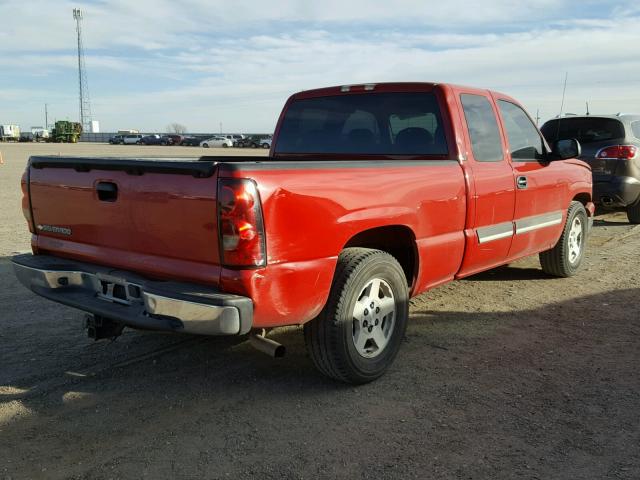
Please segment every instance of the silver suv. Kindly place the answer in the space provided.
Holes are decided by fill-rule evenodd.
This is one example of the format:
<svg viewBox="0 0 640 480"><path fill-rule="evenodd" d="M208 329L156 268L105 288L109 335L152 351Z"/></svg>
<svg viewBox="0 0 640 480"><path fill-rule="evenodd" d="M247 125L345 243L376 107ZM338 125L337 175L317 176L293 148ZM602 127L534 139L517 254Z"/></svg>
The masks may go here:
<svg viewBox="0 0 640 480"><path fill-rule="evenodd" d="M625 209L630 223L640 224L640 115L626 114L611 115L575 116L562 117L547 121L540 129L550 145L558 139L576 138L582 147L580 159L586 161L592 167L594 203L607 208Z"/></svg>
<svg viewBox="0 0 640 480"><path fill-rule="evenodd" d="M124 136L123 140L123 144L140 144L141 140L144 136L145 135L139 134L128 134Z"/></svg>

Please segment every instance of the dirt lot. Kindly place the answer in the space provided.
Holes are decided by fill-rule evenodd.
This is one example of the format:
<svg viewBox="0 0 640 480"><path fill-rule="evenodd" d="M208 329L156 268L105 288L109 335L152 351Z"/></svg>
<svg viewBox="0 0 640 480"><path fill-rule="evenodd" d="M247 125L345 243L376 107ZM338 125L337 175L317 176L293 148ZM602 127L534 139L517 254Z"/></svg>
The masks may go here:
<svg viewBox="0 0 640 480"><path fill-rule="evenodd" d="M15 282L9 262L11 253L28 250L28 237L20 209L19 178L29 154L47 152L98 155L200 155L201 149L81 145L2 145L5 164L0 166L0 326L0 478L276 478L421 478L640 479L640 255L640 227L631 228L622 214L598 215L583 271L571 280L545 277L535 257L433 290L412 301L412 316L404 347L391 370L378 382L357 388L334 383L317 374L305 352L300 330L292 329L275 336L289 348L285 359L273 360L243 344L204 338L128 331L114 343L88 341L82 328L82 313L36 297ZM226 154L265 153L258 151L214 150Z"/></svg>

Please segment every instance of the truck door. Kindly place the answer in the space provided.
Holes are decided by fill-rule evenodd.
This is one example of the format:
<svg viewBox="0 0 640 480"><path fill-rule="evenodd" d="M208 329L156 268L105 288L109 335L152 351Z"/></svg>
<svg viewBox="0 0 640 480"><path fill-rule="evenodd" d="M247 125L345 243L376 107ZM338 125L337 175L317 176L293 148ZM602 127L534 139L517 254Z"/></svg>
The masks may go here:
<svg viewBox="0 0 640 480"><path fill-rule="evenodd" d="M508 257L513 258L528 255L553 246L559 237L564 223L564 218L568 205L564 205L567 194L568 178L564 178L563 173L565 167L563 162L550 162L546 160L544 140L536 127L525 111L518 105L512 101L504 99L497 99L497 103L508 144L508 156L513 168L516 186L516 198L514 219L515 225L515 233Z"/></svg>
<svg viewBox="0 0 640 480"><path fill-rule="evenodd" d="M466 144L471 147L467 153L467 166L471 169L473 186L474 218L469 219L465 232L467 244L463 261L458 277L466 276L504 262L509 252L513 236L513 218L515 202L515 190L513 170L505 155L505 144L500 132L494 103L489 95L476 90L470 91L459 90L457 100L465 129Z"/></svg>

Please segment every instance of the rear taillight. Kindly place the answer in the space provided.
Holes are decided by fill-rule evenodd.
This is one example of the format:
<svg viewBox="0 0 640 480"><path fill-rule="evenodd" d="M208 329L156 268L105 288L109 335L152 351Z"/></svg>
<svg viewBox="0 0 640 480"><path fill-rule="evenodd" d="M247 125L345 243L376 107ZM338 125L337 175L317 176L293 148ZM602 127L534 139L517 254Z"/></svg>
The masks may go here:
<svg viewBox="0 0 640 480"><path fill-rule="evenodd" d="M28 223L29 229L31 233L35 233L35 230L31 210L31 206L29 192L29 165L23 174L21 180L22 200L21 200L23 215Z"/></svg>
<svg viewBox="0 0 640 480"><path fill-rule="evenodd" d="M601 149L596 155L596 158L601 159L623 159L627 160L635 158L638 152L638 147L631 145L615 145L617 146L612 146Z"/></svg>
<svg viewBox="0 0 640 480"><path fill-rule="evenodd" d="M218 222L220 234L220 248L222 265L233 267L247 267L264 266L266 262L264 227L260 200L256 185L251 179L219 178L217 198L218 206Z"/></svg>

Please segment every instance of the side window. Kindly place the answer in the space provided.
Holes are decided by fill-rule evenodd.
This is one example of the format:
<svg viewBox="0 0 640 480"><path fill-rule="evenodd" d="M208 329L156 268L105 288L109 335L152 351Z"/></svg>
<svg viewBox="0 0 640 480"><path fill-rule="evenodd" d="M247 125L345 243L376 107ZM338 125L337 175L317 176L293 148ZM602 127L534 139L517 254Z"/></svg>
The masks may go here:
<svg viewBox="0 0 640 480"><path fill-rule="evenodd" d="M498 106L504 122L511 154L513 160L519 160L542 159L544 151L542 139L537 129L522 108L510 102L503 100L498 100Z"/></svg>
<svg viewBox="0 0 640 480"><path fill-rule="evenodd" d="M485 97L480 95L466 94L461 94L460 97L467 125L474 157L476 161L483 162L494 162L503 160L503 153L500 135L497 120L489 100Z"/></svg>
<svg viewBox="0 0 640 480"><path fill-rule="evenodd" d="M633 134L636 138L640 139L640 121L633 121L632 123L631 121L631 126Z"/></svg>

